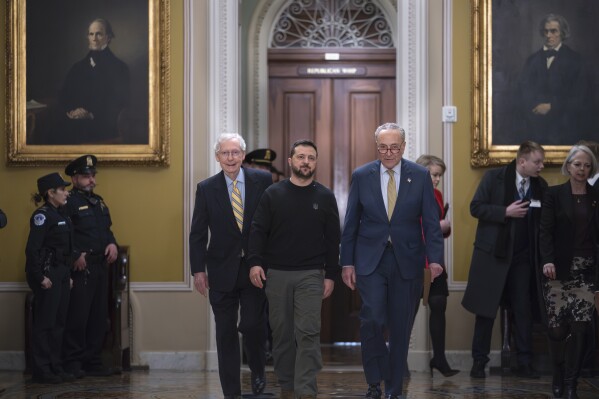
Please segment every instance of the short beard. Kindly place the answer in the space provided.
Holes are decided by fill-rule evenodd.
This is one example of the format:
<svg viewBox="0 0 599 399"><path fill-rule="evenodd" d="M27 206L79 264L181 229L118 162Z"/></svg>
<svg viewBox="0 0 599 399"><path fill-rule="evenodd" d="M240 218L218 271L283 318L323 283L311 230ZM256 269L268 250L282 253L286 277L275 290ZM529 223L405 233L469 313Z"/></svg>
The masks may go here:
<svg viewBox="0 0 599 399"><path fill-rule="evenodd" d="M307 173L303 173L301 170L301 168L296 168L293 166L291 166L292 172L295 176L299 178L306 179L312 178L315 172L315 169L309 170L311 171Z"/></svg>

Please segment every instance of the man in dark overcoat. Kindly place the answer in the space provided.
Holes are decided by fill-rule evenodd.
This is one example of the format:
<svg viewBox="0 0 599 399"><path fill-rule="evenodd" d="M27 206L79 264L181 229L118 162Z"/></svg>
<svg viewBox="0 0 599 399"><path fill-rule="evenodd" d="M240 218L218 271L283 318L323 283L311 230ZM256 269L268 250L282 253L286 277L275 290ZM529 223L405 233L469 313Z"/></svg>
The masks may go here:
<svg viewBox="0 0 599 399"><path fill-rule="evenodd" d="M538 143L527 141L520 145L515 160L506 166L488 171L484 176L470 204L471 215L478 219L478 223L467 287L461 304L476 316L472 347L473 364L470 376L476 378L485 378L485 367L489 357L493 326L497 311L503 299L511 307L515 324L518 367L515 374L524 377L538 377L531 366L532 360L532 307L536 296L534 287L541 203L547 184L539 175L544 167L544 150Z"/></svg>

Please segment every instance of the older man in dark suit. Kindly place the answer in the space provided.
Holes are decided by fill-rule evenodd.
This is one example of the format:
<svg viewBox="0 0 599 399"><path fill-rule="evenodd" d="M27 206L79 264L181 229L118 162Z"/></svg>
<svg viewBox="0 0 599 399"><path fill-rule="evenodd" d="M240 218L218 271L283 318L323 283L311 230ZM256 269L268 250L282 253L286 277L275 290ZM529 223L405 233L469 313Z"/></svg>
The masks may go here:
<svg viewBox="0 0 599 399"><path fill-rule="evenodd" d="M265 386L265 355L266 327L265 312L266 298L263 290L252 285L249 279L249 266L245 257L248 251L248 237L253 214L265 189L272 184L271 174L260 170L242 168L246 145L244 139L237 133L225 133L220 136L215 146L215 158L221 164L222 171L198 184L190 236L190 258L195 287L204 297L208 293L215 319L219 375L225 399L241 399L239 331L244 335L244 348L252 375L252 390L255 395L261 394ZM239 326L238 313L241 306Z"/></svg>
<svg viewBox="0 0 599 399"><path fill-rule="evenodd" d="M533 378L538 376L532 368L532 302L535 296L531 289L535 271L534 267L538 259L538 239L542 197L548 185L540 175L544 165L544 150L538 143L527 141L520 145L515 160L503 167L490 170L484 175L470 204L470 213L478 219L478 223L467 287L462 302L465 308L476 315L475 327L472 345L473 364L470 375L474 378L486 378L485 367L488 362L494 321L502 298L510 304L514 315L518 366L516 374L522 377Z"/></svg>
<svg viewBox="0 0 599 399"><path fill-rule="evenodd" d="M356 169L353 173L346 213L341 245L341 260L343 281L352 291L357 285L362 301L360 334L362 349L362 361L368 387L366 398L380 399L382 395L380 382L385 381L386 398L394 399L402 397L403 376L407 366L408 345L414 317L415 305L422 293L423 275L427 258L434 278L442 272L443 254L443 237L440 229L438 209L429 172L426 168L402 158L405 147L405 131L396 123L387 123L377 128L375 138L379 159ZM385 329L389 334L389 348L385 341Z"/></svg>

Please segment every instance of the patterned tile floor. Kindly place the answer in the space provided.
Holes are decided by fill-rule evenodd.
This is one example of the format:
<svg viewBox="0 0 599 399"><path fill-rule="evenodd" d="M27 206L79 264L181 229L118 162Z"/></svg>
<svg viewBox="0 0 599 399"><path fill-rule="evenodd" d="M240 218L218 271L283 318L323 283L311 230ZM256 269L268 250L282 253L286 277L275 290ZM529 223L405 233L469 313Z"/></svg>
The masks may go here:
<svg viewBox="0 0 599 399"><path fill-rule="evenodd" d="M0 372L0 399L93 399L97 398L142 399L216 399L223 398L217 373L192 371L184 372L151 370L149 371L133 371L109 377L88 377L75 382L56 385L45 385L33 384L20 372ZM406 384L409 399L450 399L454 398L475 399L515 398L524 399L551 398L550 391L551 378L547 375L537 380L526 380L507 376L492 375L483 381L470 379L468 371L463 371L454 377L445 378L436 371L432 379L428 373L413 372ZM359 362L358 349L340 351L329 348L323 348L324 368L318 379L320 399L362 398L365 391L365 381ZM579 396L583 399L599 398L599 379L581 379L579 389ZM258 398L248 394L243 398L266 399L276 398L279 391L271 366L266 376L268 381L266 392ZM242 371L243 392L247 393L251 392L249 370Z"/></svg>

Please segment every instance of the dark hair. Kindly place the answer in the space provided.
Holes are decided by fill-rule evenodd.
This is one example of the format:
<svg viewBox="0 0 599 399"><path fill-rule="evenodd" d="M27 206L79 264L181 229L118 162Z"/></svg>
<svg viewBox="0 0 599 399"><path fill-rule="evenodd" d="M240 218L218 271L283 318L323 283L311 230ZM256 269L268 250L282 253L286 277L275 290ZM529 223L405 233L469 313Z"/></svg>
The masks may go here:
<svg viewBox="0 0 599 399"><path fill-rule="evenodd" d="M37 206L42 202L47 202L48 196L48 191L49 191L48 189L45 193L41 194L36 192L31 195L31 199L35 204Z"/></svg>
<svg viewBox="0 0 599 399"><path fill-rule="evenodd" d="M301 139L294 142L291 146L290 153L289 157L292 158L295 153L295 151L296 147L301 146L308 146L312 147L316 151L316 155L318 155L318 152L316 144L312 141L308 139Z"/></svg>
<svg viewBox="0 0 599 399"><path fill-rule="evenodd" d="M556 14L551 13L544 16L541 21L539 25L539 31L542 37L546 36L545 35L545 25L549 22L557 22L560 27L560 37L562 42L566 41L570 36L570 30L569 25L567 21L562 15Z"/></svg>
<svg viewBox="0 0 599 399"><path fill-rule="evenodd" d="M521 143L518 149L516 157L518 159L530 154L533 152L538 151L542 152L544 154L545 152L544 148L539 144L533 141L523 141L525 142Z"/></svg>

